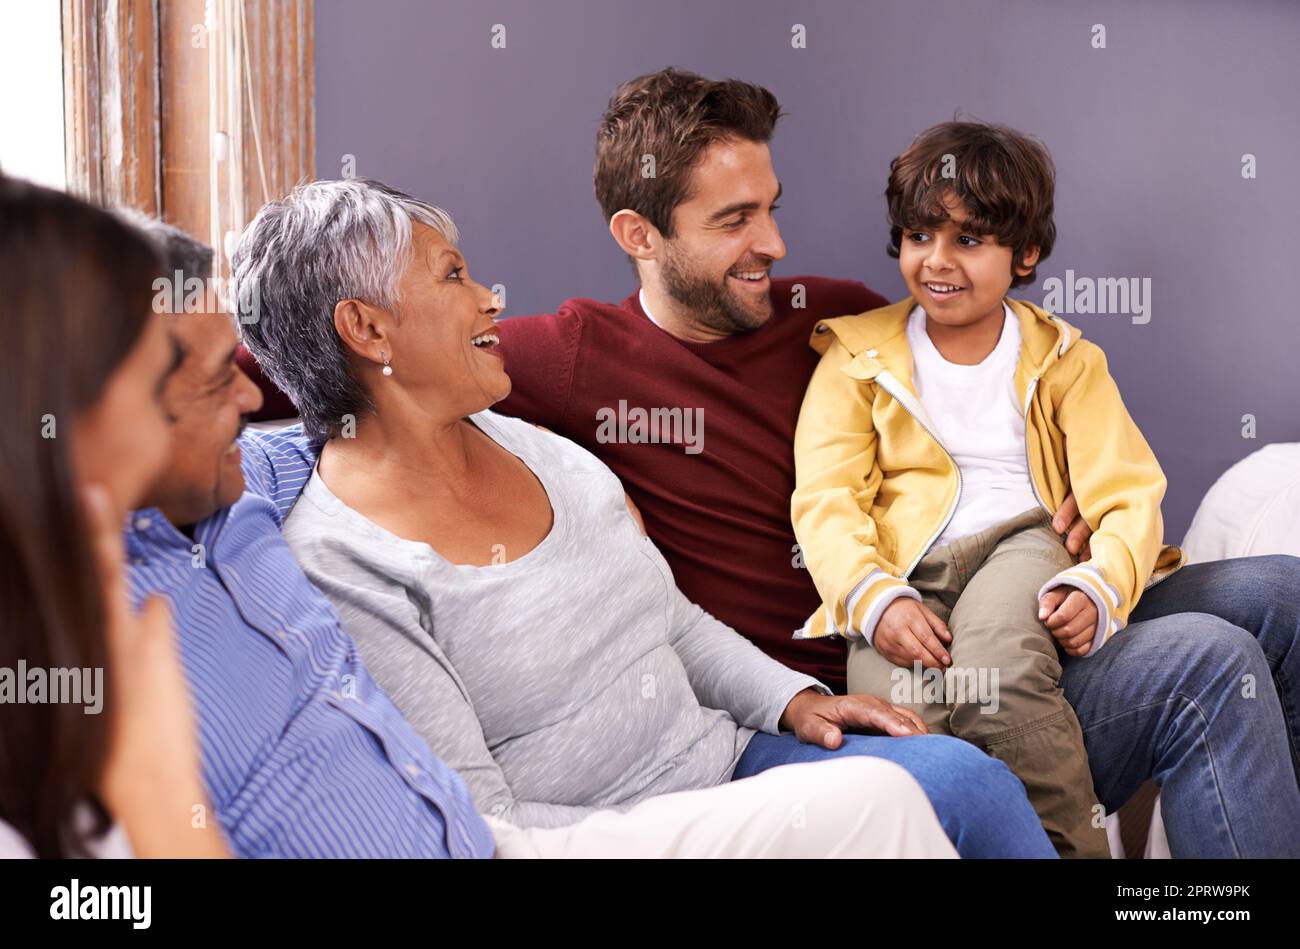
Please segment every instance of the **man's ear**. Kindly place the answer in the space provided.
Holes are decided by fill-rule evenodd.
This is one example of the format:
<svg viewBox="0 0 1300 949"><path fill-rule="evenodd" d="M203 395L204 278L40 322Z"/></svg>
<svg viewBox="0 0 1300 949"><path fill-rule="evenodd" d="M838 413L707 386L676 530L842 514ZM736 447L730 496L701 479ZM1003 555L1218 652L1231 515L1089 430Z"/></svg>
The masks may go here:
<svg viewBox="0 0 1300 949"><path fill-rule="evenodd" d="M350 298L338 302L334 309L334 322L335 330L347 349L360 358L381 364L386 354L390 359L392 355L387 334L390 319L386 311L359 300Z"/></svg>
<svg viewBox="0 0 1300 949"><path fill-rule="evenodd" d="M610 233L623 251L635 260L648 261L654 259L661 241L660 232L648 220L637 212L626 208L617 212L611 219L609 225Z"/></svg>
<svg viewBox="0 0 1300 949"><path fill-rule="evenodd" d="M1026 276L1031 273L1039 260L1040 252L1040 247L1036 246L1027 249L1020 264L1015 269L1017 276Z"/></svg>

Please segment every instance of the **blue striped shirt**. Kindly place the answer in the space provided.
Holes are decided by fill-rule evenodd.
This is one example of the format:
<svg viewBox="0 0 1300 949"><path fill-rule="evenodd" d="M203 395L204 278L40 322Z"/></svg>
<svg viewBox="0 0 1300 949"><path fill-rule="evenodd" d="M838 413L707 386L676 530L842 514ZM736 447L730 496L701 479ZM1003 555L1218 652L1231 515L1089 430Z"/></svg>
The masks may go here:
<svg viewBox="0 0 1300 949"><path fill-rule="evenodd" d="M274 433L247 433L240 441L247 490L235 504L196 525L193 541L170 524L156 508L133 512L125 529L131 591L137 605L151 592L168 596L199 723L204 781L234 852L243 857L486 857L493 853L494 841L460 776L437 759L373 681L333 608L307 579L281 535L281 523L311 473L315 457L298 428Z"/></svg>

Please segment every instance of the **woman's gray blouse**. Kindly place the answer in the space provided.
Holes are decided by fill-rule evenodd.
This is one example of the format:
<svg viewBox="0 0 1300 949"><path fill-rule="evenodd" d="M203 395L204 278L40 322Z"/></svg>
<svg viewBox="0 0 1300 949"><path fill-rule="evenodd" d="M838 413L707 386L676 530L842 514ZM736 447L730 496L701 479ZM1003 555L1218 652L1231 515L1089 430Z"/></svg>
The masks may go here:
<svg viewBox="0 0 1300 949"><path fill-rule="evenodd" d="M576 822L596 809L626 807L653 795L726 783L755 729L776 734L783 708L798 691L823 685L767 657L752 643L686 599L676 587L668 564L632 519L618 478L593 455L573 442L520 421L486 411L471 417L477 427L528 466L546 490L553 512L553 528L536 548L516 560L481 567L451 564L423 543L401 539L339 501L315 472L285 524L285 535L309 577L335 605L375 679L438 756L464 777L481 812L521 826L560 826Z"/></svg>

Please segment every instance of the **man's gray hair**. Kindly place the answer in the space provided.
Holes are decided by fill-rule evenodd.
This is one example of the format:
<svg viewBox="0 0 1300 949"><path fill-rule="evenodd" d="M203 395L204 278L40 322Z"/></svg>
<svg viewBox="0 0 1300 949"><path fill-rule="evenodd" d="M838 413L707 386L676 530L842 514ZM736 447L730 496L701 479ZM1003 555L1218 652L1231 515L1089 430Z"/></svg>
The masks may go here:
<svg viewBox="0 0 1300 949"><path fill-rule="evenodd" d="M372 179L317 181L296 187L288 196L265 205L243 233L231 258L232 299L257 299L256 313L240 313L245 342L269 377L298 406L307 435L322 441L337 434L347 414L357 418L374 409L368 396L349 368L349 353L333 326L335 305L344 299L357 299L398 313L400 302L399 283L410 259L412 222L428 225L454 246L460 241L456 226L446 212ZM249 283L256 285L256 294L246 292Z"/></svg>
<svg viewBox="0 0 1300 949"><path fill-rule="evenodd" d="M173 280L177 271L182 273L182 293L184 281L195 279L206 281L211 278L214 253L212 247L195 239L182 230L161 220L129 207L117 207L112 210L118 217L139 231L156 246L163 260L166 272L158 276Z"/></svg>

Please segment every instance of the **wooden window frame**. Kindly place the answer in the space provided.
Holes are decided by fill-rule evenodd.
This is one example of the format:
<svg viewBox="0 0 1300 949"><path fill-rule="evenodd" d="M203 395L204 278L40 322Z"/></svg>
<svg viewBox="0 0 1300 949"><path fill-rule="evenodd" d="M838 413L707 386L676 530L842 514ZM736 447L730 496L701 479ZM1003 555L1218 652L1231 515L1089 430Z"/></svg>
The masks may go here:
<svg viewBox="0 0 1300 949"><path fill-rule="evenodd" d="M156 215L161 205L159 169L157 27L157 12L152 0L63 0L65 159L68 190L101 204L126 204Z"/></svg>
<svg viewBox="0 0 1300 949"><path fill-rule="evenodd" d="M225 275L228 245L263 204L314 176L314 0L62 0L67 189L106 206L126 205L163 218L215 247L217 276Z"/></svg>

